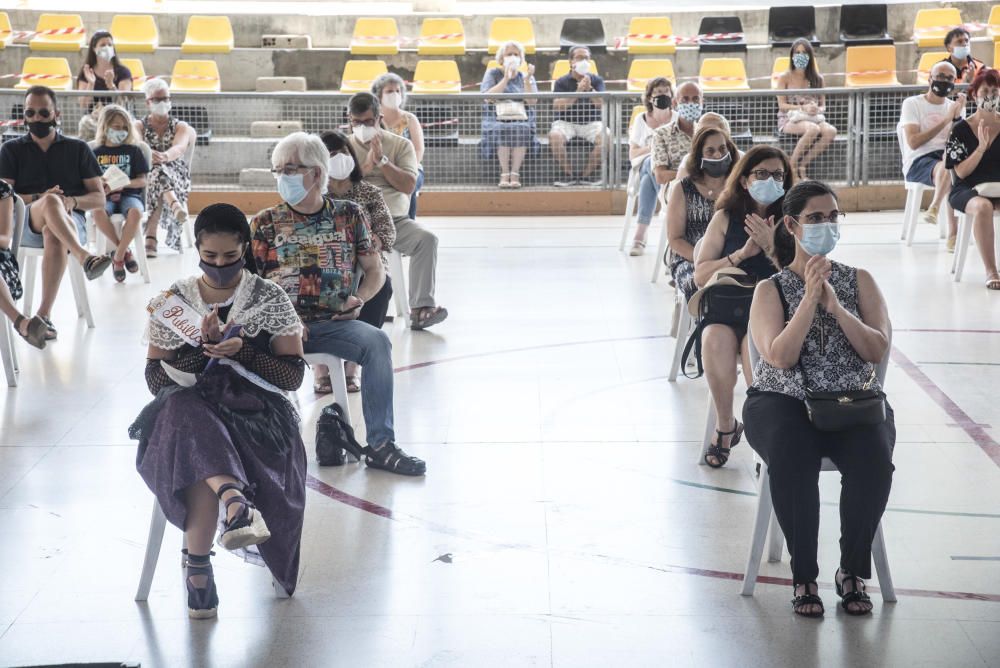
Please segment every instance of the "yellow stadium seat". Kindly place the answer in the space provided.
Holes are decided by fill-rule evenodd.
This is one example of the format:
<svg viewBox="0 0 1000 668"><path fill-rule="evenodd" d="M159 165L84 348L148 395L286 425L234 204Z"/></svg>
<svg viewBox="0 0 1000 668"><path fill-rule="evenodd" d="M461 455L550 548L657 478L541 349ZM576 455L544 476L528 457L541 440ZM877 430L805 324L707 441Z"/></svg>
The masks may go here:
<svg viewBox="0 0 1000 668"><path fill-rule="evenodd" d="M13 32L9 16L6 12L0 12L0 49L5 48L12 40Z"/></svg>
<svg viewBox="0 0 1000 668"><path fill-rule="evenodd" d="M356 20L353 34L350 44L350 54L355 55L396 55L399 51L399 34L395 18L379 18L361 17Z"/></svg>
<svg viewBox="0 0 1000 668"><path fill-rule="evenodd" d="M775 59L772 71L771 82L771 89L777 88L778 80L781 74L789 70L790 64L790 58L787 56L780 56Z"/></svg>
<svg viewBox="0 0 1000 668"><path fill-rule="evenodd" d="M419 37L417 51L418 55L464 55L466 51L466 44L464 28L461 19L455 18L428 18L423 20Z"/></svg>
<svg viewBox="0 0 1000 668"><path fill-rule="evenodd" d="M170 85L170 90L176 92L221 92L221 81L217 65L214 60L177 60L174 65Z"/></svg>
<svg viewBox="0 0 1000 668"><path fill-rule="evenodd" d="M993 68L996 69L1000 68L1000 41L995 41L994 54Z"/></svg>
<svg viewBox="0 0 1000 668"><path fill-rule="evenodd" d="M846 49L846 73L845 82L848 87L899 85L896 73L896 51L894 45L851 46Z"/></svg>
<svg viewBox="0 0 1000 668"><path fill-rule="evenodd" d="M568 59L562 59L554 62L552 72L551 78L553 81L569 73L570 67ZM599 75L599 73L596 62L592 59L590 59L590 73Z"/></svg>
<svg viewBox="0 0 1000 668"><path fill-rule="evenodd" d="M987 30L989 35L993 38L995 42L1000 41L1000 5L996 5L991 8L991 11L989 17ZM994 61L994 68L998 67Z"/></svg>
<svg viewBox="0 0 1000 668"><path fill-rule="evenodd" d="M31 50L53 51L78 51L86 45L86 33L82 30L71 34L40 35L30 39L29 46ZM80 15L62 14L42 14L39 18L35 30L38 32L68 28L83 29L83 23Z"/></svg>
<svg viewBox="0 0 1000 668"><path fill-rule="evenodd" d="M67 59L58 57L27 57L24 62L21 70L21 74L29 74L34 76L21 77L20 81L13 87L17 89L26 89L34 85L43 85L56 90L72 90L74 78Z"/></svg>
<svg viewBox="0 0 1000 668"><path fill-rule="evenodd" d="M138 89L144 81L146 74L143 62L137 58L119 58L119 62L130 70L133 78L133 88Z"/></svg>
<svg viewBox="0 0 1000 668"><path fill-rule="evenodd" d="M159 45L159 38L158 31L153 15L115 15L112 20L110 31L113 37L116 51L120 53L130 52L135 53L153 53Z"/></svg>
<svg viewBox="0 0 1000 668"><path fill-rule="evenodd" d="M627 37L627 50L630 55L643 54L674 54L676 50L676 45L672 38L673 32L671 19L667 17L635 17L630 20L628 35L650 35L650 37Z"/></svg>
<svg viewBox="0 0 1000 668"><path fill-rule="evenodd" d="M412 90L413 94L457 94L461 92L461 79L457 63L453 60L419 60L416 65Z"/></svg>
<svg viewBox="0 0 1000 668"><path fill-rule="evenodd" d="M372 60L348 60L343 71L340 92L345 93L351 93L366 92L370 90L372 82L379 76L388 72L385 62Z"/></svg>
<svg viewBox="0 0 1000 668"><path fill-rule="evenodd" d="M630 130L637 117L647 110L644 105L636 105L633 109L628 125Z"/></svg>
<svg viewBox="0 0 1000 668"><path fill-rule="evenodd" d="M941 47L945 36L950 29L962 24L960 11L956 8L936 8L934 9L921 9L917 12L914 25L914 38L918 48L935 47Z"/></svg>
<svg viewBox="0 0 1000 668"><path fill-rule="evenodd" d="M937 63L949 57L948 52L943 51L939 52L929 52L922 54L918 65L917 72L916 83L922 85L928 84L929 80L929 73L932 67Z"/></svg>
<svg viewBox="0 0 1000 668"><path fill-rule="evenodd" d="M708 91L750 90L743 58L707 58L702 62L699 74L699 82L703 90Z"/></svg>
<svg viewBox="0 0 1000 668"><path fill-rule="evenodd" d="M189 18L185 38L181 45L181 53L230 53L234 47L234 36L232 27L228 16L206 16L194 15Z"/></svg>
<svg viewBox="0 0 1000 668"><path fill-rule="evenodd" d="M533 26L530 18L520 17L497 17L492 20L488 42L488 53L492 55L496 53L500 45L506 41L513 40L520 42L524 47L526 55L534 54L536 50L536 44Z"/></svg>
<svg viewBox="0 0 1000 668"><path fill-rule="evenodd" d="M675 84L675 75L672 61L665 59L642 59L632 61L627 77L627 91L634 92L642 92L650 79L657 77L665 77Z"/></svg>

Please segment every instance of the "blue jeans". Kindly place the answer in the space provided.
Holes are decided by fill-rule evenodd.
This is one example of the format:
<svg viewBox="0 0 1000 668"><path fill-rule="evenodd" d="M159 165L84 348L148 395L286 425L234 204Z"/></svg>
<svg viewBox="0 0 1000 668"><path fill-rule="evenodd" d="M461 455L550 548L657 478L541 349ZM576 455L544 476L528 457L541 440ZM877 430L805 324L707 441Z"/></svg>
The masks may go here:
<svg viewBox="0 0 1000 668"><path fill-rule="evenodd" d="M418 194L421 189L424 182L424 171L422 167L420 167L417 174L415 188L411 196L408 218L412 220L416 220L416 215Z"/></svg>
<svg viewBox="0 0 1000 668"><path fill-rule="evenodd" d="M394 441L393 394L393 372L390 338L381 330L359 320L337 321L328 320L305 324L308 330L308 340L304 342L304 353L326 353L360 364L364 370L361 382L361 390L368 445L378 447L389 441Z"/></svg>
<svg viewBox="0 0 1000 668"><path fill-rule="evenodd" d="M651 156L648 155L641 164L640 169L640 177L637 196L639 201L637 220L638 224L643 225L649 225L655 208L659 187L652 172L651 161Z"/></svg>

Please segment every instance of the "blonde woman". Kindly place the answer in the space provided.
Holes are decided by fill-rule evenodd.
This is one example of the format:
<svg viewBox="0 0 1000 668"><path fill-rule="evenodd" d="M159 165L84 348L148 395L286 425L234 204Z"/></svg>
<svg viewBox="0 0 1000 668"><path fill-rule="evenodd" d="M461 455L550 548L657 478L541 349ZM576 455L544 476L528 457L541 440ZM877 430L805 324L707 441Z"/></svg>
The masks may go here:
<svg viewBox="0 0 1000 668"><path fill-rule="evenodd" d="M422 161L425 148L423 130L419 120L414 114L403 109L406 101L406 85L402 78L393 73L387 73L377 78L373 83L371 92L381 103L383 128L392 133L410 140L413 145L418 165L417 181L410 199L409 218L416 220L417 199L424 181L424 172Z"/></svg>
<svg viewBox="0 0 1000 668"><path fill-rule="evenodd" d="M496 102L510 102L506 100L484 101L481 127L482 139L480 145L480 155L485 162L498 158L500 169L499 188L508 189L522 187L519 171L529 149L533 149L537 146L536 132L535 99L524 99L513 105L515 111L523 107L523 115L513 114L503 120L497 116ZM534 65L528 64L523 72L520 68L526 63L524 47L517 41L509 41L499 47L496 56L497 67L487 70L481 83L480 92L488 94L538 93L534 75Z"/></svg>
<svg viewBox="0 0 1000 668"><path fill-rule="evenodd" d="M92 211L96 227L116 246L112 256L112 269L115 280L120 283L126 279L126 272L133 273L138 272L138 266L128 246L137 232L145 207L143 198L149 167L131 115L120 105L108 105L103 108L99 117L93 149L99 165L105 174L114 166L130 179L125 186L117 185L112 189L107 179L102 180L106 196L105 208ZM114 214L122 214L125 220L120 237L109 217Z"/></svg>

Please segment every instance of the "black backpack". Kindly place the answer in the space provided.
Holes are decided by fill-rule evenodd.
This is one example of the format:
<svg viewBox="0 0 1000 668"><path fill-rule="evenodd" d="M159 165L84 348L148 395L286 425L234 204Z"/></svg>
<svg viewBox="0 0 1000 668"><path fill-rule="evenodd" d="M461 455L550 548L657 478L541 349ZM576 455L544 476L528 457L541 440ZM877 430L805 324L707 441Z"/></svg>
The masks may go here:
<svg viewBox="0 0 1000 668"><path fill-rule="evenodd" d="M357 457L362 452L362 448L355 439L353 428L344 417L343 410L336 402L323 408L317 421L316 434L316 453L319 466L339 466L345 463L345 449Z"/></svg>

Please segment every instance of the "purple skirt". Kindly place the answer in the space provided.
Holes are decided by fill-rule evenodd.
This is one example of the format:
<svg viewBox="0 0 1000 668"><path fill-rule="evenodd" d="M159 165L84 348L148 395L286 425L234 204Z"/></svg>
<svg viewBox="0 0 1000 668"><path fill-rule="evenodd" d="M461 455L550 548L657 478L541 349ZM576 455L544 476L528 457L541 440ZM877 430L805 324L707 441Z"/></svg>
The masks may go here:
<svg viewBox="0 0 1000 668"><path fill-rule="evenodd" d="M248 486L247 497L255 504L271 531L271 537L256 547L273 576L291 596L297 581L305 500L306 455L294 409L283 396L262 389L225 367L216 367L191 388L165 390L144 410L130 430L130 434L140 441L136 468L158 500L168 521L183 530L186 524L185 489L215 475L228 475Z"/></svg>

